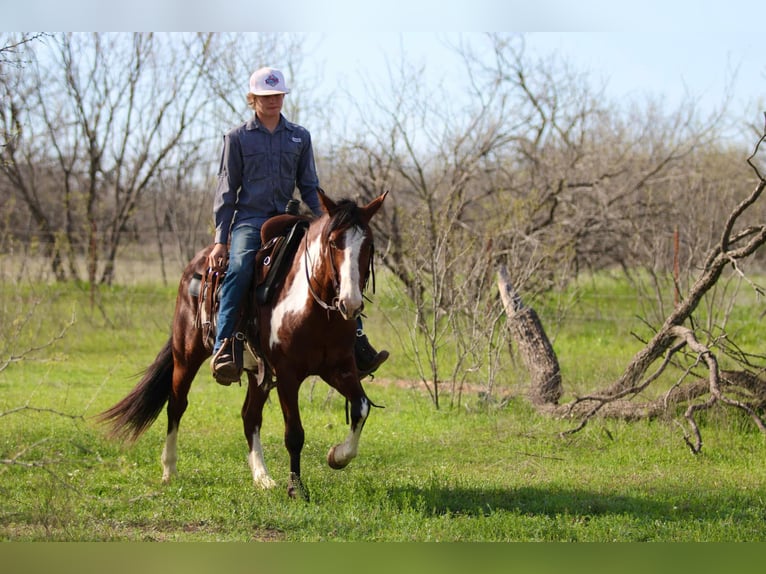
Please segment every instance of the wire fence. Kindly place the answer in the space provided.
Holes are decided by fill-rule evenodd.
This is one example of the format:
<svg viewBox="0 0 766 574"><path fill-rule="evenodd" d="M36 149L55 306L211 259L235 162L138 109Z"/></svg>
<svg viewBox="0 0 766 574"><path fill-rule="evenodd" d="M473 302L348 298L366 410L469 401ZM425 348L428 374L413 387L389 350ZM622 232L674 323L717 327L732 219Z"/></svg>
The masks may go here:
<svg viewBox="0 0 766 574"><path fill-rule="evenodd" d="M157 283L175 283L183 270L195 253L209 244L213 238L208 231L185 231L183 237L176 232L151 230L131 237L130 241L122 242L114 261L114 274L112 284L131 285ZM55 241L47 241L34 236L24 240L4 238L0 243L0 282L19 282L24 281L49 283L57 280L51 254L56 247L62 246ZM94 263L92 255L88 253L88 246L84 245L68 250L61 249L62 264L66 266L68 279L87 279L89 267ZM98 277L107 261L106 254L99 252L95 261Z"/></svg>

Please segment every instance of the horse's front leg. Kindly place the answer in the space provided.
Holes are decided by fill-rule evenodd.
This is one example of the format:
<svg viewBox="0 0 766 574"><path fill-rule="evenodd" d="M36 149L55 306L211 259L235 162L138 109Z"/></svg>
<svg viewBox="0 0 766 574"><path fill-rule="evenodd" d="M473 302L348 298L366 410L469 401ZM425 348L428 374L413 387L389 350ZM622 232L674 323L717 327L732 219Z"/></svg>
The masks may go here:
<svg viewBox="0 0 766 574"><path fill-rule="evenodd" d="M267 490L277 485L268 472L265 462L260 437L260 431L262 427L262 411L269 392L259 385L253 375L248 372L248 391L242 409L242 417L245 436L249 447L248 462L252 473L254 485Z"/></svg>
<svg viewBox="0 0 766 574"><path fill-rule="evenodd" d="M353 399L349 399L351 416L349 433L343 442L332 447L329 451L327 457L327 461L330 467L334 469L341 469L346 467L352 459L356 457L358 452L358 447L362 429L366 421L370 408L369 400L363 394Z"/></svg>
<svg viewBox="0 0 766 574"><path fill-rule="evenodd" d="M298 392L300 384L296 379L278 378L277 388L285 424L284 439L290 462L290 472L288 486L288 495L293 498L300 498L309 502L309 493L301 478L301 454L304 443L305 435L300 416L298 401Z"/></svg>

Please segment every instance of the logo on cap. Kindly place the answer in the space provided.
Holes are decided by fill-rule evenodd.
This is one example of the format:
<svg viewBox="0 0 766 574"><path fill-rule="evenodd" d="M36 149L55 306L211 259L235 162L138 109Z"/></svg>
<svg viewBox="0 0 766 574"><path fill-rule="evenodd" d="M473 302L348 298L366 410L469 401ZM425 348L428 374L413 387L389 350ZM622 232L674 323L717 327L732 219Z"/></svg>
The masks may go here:
<svg viewBox="0 0 766 574"><path fill-rule="evenodd" d="M279 84L279 79L276 75L272 73L264 80L266 84L272 87L272 88Z"/></svg>

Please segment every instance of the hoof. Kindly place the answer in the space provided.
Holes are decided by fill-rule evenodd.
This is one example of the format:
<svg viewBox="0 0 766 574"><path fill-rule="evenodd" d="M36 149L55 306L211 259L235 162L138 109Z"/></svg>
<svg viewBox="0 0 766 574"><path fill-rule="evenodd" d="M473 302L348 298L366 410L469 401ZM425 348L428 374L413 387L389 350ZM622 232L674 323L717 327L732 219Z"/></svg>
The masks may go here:
<svg viewBox="0 0 766 574"><path fill-rule="evenodd" d="M336 461L335 452L336 446L333 446L328 453L327 458L328 465L334 470L338 470L342 469L346 467L348 463L344 463L342 464Z"/></svg>
<svg viewBox="0 0 766 574"><path fill-rule="evenodd" d="M300 498L309 503L309 494L299 475L295 473L290 473L287 492L291 498Z"/></svg>
<svg viewBox="0 0 766 574"><path fill-rule="evenodd" d="M276 482L269 476L262 476L254 479L254 486L261 489L266 490L270 489L276 486Z"/></svg>

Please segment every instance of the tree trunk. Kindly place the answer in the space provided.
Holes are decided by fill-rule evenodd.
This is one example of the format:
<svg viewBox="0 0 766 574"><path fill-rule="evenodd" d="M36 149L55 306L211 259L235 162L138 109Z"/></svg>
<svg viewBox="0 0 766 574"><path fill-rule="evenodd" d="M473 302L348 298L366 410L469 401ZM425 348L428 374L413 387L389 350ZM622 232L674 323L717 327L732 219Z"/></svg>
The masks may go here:
<svg viewBox="0 0 766 574"><path fill-rule="evenodd" d="M530 401L537 406L550 405L557 405L562 393L561 373L556 355L535 310L525 306L511 284L506 266L501 266L498 272L498 283L512 337L519 350L522 359L531 379L528 394Z"/></svg>

